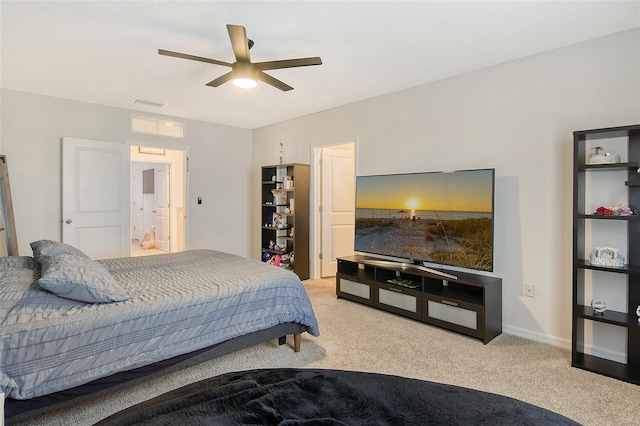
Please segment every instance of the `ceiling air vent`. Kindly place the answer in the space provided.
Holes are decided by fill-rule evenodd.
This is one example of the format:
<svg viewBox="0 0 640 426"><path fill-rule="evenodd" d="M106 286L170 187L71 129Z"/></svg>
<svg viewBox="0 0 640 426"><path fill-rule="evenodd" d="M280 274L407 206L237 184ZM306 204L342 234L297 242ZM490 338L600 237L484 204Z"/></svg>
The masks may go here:
<svg viewBox="0 0 640 426"><path fill-rule="evenodd" d="M162 102L144 99L140 98L136 98L133 103L137 103L152 106L161 108L167 105L167 104Z"/></svg>

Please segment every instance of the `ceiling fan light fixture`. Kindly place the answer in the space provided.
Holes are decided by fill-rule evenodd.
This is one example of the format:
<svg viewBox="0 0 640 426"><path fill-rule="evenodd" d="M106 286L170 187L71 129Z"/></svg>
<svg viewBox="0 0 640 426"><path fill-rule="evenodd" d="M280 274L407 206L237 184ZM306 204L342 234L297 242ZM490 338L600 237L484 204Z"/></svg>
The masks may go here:
<svg viewBox="0 0 640 426"><path fill-rule="evenodd" d="M232 63L176 52L158 49L160 55L170 56L228 67L232 70L207 83L206 86L217 87L231 80L237 87L248 89L256 87L259 80L282 91L288 91L294 88L262 71L299 67L303 67L322 64L321 58L315 57L279 60L255 63L251 62L249 51L255 43L247 38L246 30L243 26L227 24L227 29L236 61Z"/></svg>
<svg viewBox="0 0 640 426"><path fill-rule="evenodd" d="M257 81L253 79L244 77L240 77L242 78L237 78L233 79L233 84L238 87L245 89L255 88L257 85Z"/></svg>

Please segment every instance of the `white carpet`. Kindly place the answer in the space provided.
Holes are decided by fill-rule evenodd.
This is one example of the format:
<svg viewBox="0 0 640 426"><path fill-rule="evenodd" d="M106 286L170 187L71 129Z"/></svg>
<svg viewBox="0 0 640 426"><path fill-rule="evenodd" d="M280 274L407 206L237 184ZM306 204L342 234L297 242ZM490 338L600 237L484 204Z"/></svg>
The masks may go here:
<svg viewBox="0 0 640 426"><path fill-rule="evenodd" d="M325 368L375 372L410 377L462 386L505 395L552 410L587 425L630 425L638 423L640 387L570 367L570 353L563 349L504 334L485 346L480 341L341 299L336 298L334 280L310 280L305 283L320 324L320 338L303 335L301 353L295 353L291 348L293 341L282 347L274 341L214 360L204 360L198 365L164 375L136 386L110 393L100 399L80 404L64 411L51 413L23 424L32 425L88 425L124 408L189 383L228 372L260 368L296 367Z"/></svg>

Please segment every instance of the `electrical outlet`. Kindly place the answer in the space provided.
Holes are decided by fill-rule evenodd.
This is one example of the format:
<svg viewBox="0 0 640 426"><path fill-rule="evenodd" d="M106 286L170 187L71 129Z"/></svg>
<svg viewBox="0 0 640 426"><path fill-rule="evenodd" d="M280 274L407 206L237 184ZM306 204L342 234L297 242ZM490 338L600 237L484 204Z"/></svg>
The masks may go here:
<svg viewBox="0 0 640 426"><path fill-rule="evenodd" d="M530 284L525 284L525 296L533 298L535 297L535 286Z"/></svg>

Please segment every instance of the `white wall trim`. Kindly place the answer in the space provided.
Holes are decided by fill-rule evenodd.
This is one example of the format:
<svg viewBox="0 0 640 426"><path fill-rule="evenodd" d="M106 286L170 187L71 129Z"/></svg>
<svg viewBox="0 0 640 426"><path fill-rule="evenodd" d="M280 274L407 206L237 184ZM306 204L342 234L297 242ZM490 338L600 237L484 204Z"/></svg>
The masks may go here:
<svg viewBox="0 0 640 426"><path fill-rule="evenodd" d="M620 363L625 364L627 363L627 354L619 351L609 350L611 349L601 347L597 347L589 344L590 345L584 345L583 351L587 354L593 355L593 356L606 359Z"/></svg>
<svg viewBox="0 0 640 426"><path fill-rule="evenodd" d="M552 336L541 332L535 332L522 328L508 325L503 323L503 333L509 334L531 340L538 342L547 344L569 350L571 349L571 340L561 338L556 336Z"/></svg>
<svg viewBox="0 0 640 426"><path fill-rule="evenodd" d="M505 333L524 338L538 342L558 347L571 351L571 340L558 337L539 332L534 332L521 328L503 324L503 333ZM614 351L609 349L596 346L590 345L585 345L583 351L588 354L625 364L627 363L627 358L626 353L619 351Z"/></svg>

